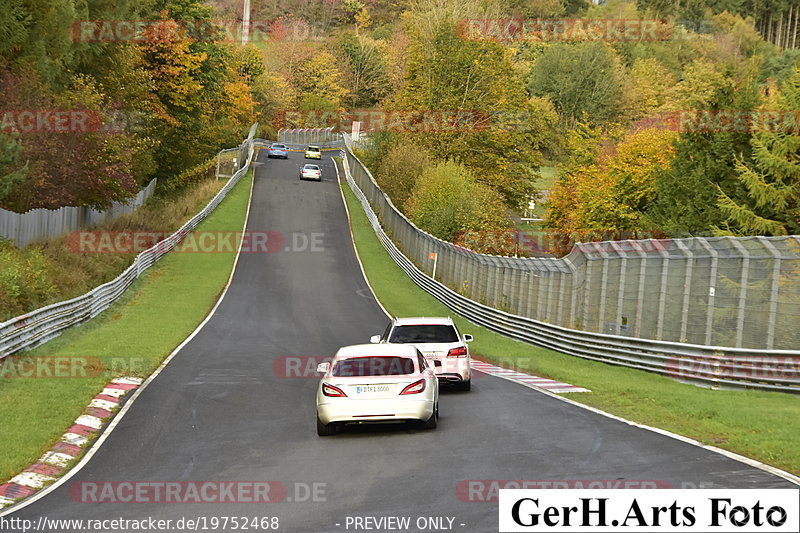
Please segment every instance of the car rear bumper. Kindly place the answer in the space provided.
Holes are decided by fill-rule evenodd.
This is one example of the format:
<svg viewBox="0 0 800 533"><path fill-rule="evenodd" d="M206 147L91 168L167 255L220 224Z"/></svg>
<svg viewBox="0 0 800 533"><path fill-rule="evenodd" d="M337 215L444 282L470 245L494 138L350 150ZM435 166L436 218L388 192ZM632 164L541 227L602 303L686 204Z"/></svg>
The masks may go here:
<svg viewBox="0 0 800 533"><path fill-rule="evenodd" d="M416 400L358 400L338 399L334 402L318 404L317 410L320 421L325 424L336 423L363 422L363 423L382 422L427 421L433 414L435 401L426 399Z"/></svg>
<svg viewBox="0 0 800 533"><path fill-rule="evenodd" d="M471 380L471 371L469 359L465 358L445 358L427 359L434 362L434 368L436 377L442 382L467 381Z"/></svg>
<svg viewBox="0 0 800 533"><path fill-rule="evenodd" d="M453 383L464 382L470 380L470 376L466 375L451 373L445 374L437 374L436 376L441 383Z"/></svg>

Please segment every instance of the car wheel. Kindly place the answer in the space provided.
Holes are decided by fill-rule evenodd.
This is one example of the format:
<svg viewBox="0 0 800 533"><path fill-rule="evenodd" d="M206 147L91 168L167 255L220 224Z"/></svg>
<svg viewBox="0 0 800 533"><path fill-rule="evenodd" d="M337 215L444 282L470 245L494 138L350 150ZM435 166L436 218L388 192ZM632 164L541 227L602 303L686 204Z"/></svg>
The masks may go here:
<svg viewBox="0 0 800 533"><path fill-rule="evenodd" d="M465 391L470 391L471 389L471 379L468 380L459 382L457 385L458 390Z"/></svg>
<svg viewBox="0 0 800 533"><path fill-rule="evenodd" d="M317 415L317 432L318 436L331 436L336 434L338 429L337 426L332 423L330 424L323 424Z"/></svg>
<svg viewBox="0 0 800 533"><path fill-rule="evenodd" d="M439 413L438 415L438 402L435 406L434 411L430 418L422 424L424 429L435 429L437 426Z"/></svg>

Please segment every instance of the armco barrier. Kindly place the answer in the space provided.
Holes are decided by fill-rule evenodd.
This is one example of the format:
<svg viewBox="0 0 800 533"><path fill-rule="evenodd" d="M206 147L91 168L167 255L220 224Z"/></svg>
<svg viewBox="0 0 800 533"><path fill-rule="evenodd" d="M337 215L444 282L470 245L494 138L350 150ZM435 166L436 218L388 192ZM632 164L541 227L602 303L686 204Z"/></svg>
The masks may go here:
<svg viewBox="0 0 800 533"><path fill-rule="evenodd" d="M229 180L226 184L204 208L174 233L154 246L140 253L129 267L115 279L100 286L79 297L50 305L4 322L0 324L0 359L23 349L29 349L39 345L57 336L65 329L90 320L109 307L141 274L172 249L213 211L248 170L254 153L256 142L253 138L258 125L254 123L247 138L240 147L244 155L244 164Z"/></svg>
<svg viewBox="0 0 800 533"><path fill-rule="evenodd" d="M384 231L378 218L351 171L351 163L361 165L345 141L343 164L348 184L360 201L377 236L392 258L416 284L454 311L477 324L512 338L586 359L654 372L683 381L714 388L754 388L795 393L800 393L800 351L788 350L760 350L671 342L583 331L559 326L498 310L465 297L425 274L404 254ZM375 189L380 190L368 170L363 168L364 174Z"/></svg>

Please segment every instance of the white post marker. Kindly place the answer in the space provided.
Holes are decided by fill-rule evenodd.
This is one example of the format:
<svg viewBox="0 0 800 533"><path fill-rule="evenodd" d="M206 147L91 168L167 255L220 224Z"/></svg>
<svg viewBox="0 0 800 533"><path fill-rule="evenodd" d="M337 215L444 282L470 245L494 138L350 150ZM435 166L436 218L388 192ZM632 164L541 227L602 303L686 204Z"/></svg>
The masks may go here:
<svg viewBox="0 0 800 533"><path fill-rule="evenodd" d="M242 37L242 44L243 46L248 44L249 36L250 14L250 0L244 0L243 9Z"/></svg>
<svg viewBox="0 0 800 533"><path fill-rule="evenodd" d="M438 253L434 252L431 252L429 257L434 263L433 262L432 279L434 279L435 281L436 270L438 258Z"/></svg>

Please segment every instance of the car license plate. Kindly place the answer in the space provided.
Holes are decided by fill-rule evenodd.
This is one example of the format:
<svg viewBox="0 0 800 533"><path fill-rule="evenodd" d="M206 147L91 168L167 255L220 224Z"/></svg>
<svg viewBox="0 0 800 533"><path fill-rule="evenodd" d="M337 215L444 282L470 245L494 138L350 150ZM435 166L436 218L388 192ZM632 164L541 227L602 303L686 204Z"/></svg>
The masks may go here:
<svg viewBox="0 0 800 533"><path fill-rule="evenodd" d="M389 392L392 386L389 385L363 385L359 386L356 386L356 394L368 394Z"/></svg>

